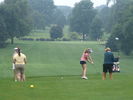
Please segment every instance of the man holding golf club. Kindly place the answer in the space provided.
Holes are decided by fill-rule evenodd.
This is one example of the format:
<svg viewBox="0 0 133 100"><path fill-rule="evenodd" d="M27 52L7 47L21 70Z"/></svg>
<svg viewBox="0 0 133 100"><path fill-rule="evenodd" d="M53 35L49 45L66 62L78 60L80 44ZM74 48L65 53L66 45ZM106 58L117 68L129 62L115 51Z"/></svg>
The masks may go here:
<svg viewBox="0 0 133 100"><path fill-rule="evenodd" d="M80 78L84 79L88 79L86 75L87 70L87 66L86 61L91 62L89 63L93 64L93 61L90 55L92 53L92 49L89 48L84 50L82 55L80 59L80 63L82 66L82 77Z"/></svg>

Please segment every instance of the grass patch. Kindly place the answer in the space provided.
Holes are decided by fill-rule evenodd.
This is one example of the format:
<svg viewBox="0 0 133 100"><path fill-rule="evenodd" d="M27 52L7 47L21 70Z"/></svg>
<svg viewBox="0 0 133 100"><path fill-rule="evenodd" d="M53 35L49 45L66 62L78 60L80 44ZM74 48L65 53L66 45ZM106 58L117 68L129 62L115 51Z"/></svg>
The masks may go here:
<svg viewBox="0 0 133 100"><path fill-rule="evenodd" d="M0 84L0 100L56 100L93 100L132 100L133 98L132 94L133 90L132 84L133 82L132 77L133 79L132 69L133 71L132 62L132 56L127 57L121 54L120 64L121 68L121 72L113 74L114 80L109 80L108 77L106 81L101 80L101 76L103 59L104 50L104 46L99 44L98 42L47 42L25 41L26 42L21 41L17 41L17 43L6 48L0 50L2 56L0 56L0 74L1 72L0 79L1 77ZM21 51L27 55L28 63L26 66L26 74L27 78L26 82L14 82L12 79L12 68L11 70L12 63L11 56L12 58L13 48L17 46L23 49ZM95 65L88 64L88 80L83 80L80 78L81 70L81 66L79 62L81 55L84 49L89 47L94 49L92 55ZM35 87L33 88L29 87L32 83Z"/></svg>

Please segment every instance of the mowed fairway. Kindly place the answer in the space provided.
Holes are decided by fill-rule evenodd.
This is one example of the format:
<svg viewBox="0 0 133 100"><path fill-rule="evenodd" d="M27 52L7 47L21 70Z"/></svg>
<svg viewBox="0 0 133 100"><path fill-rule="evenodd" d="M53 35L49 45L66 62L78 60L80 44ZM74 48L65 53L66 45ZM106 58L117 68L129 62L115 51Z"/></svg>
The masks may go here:
<svg viewBox="0 0 133 100"><path fill-rule="evenodd" d="M133 100L133 85L132 87L133 81L133 61L132 63L133 56L128 57L121 54L121 72L113 75L114 79L112 80L106 79L108 80L101 80L102 66L103 60L104 46L96 42L37 42L33 41L29 42L17 41L17 44L7 47L9 48L0 49L0 55L1 53L0 60L0 100ZM23 49L21 51L27 55L28 63L26 66L26 72L27 80L24 82L14 82L12 77L13 77L11 68L12 64L11 59L14 47L17 46ZM80 57L82 53L84 48L89 48L87 47L93 48L93 52L92 57L94 60L95 65L88 64L88 80L83 80L80 78L81 70L81 66L79 63ZM30 84L34 84L34 88L30 88Z"/></svg>

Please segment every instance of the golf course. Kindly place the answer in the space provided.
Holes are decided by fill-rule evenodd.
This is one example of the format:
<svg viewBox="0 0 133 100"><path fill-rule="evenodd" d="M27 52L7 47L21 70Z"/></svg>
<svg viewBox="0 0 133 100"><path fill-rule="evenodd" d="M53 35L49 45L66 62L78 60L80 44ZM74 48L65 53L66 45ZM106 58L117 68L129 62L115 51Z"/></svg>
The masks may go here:
<svg viewBox="0 0 133 100"><path fill-rule="evenodd" d="M54 41L28 41L16 40L14 44L0 50L0 55L1 53L0 60L0 100L132 100L133 98L133 94L132 96L133 89L132 85L133 81L133 72L132 74L133 69L132 64L133 55L130 56L126 56L120 53L120 69L121 67L120 73L113 73L113 80L109 80L108 74L106 80L102 80L102 66L103 62L104 48L105 48L104 43L100 43L96 41ZM27 65L25 66L26 82L14 82L13 78L12 63L12 56L14 47L21 47L22 51L27 57ZM94 64L87 63L88 68L87 73L88 80L81 79L81 66L79 63L82 53L85 48L92 48L93 50L92 57L94 61ZM117 53L114 52L114 55L117 56ZM32 87L29 86L32 85Z"/></svg>
<svg viewBox="0 0 133 100"><path fill-rule="evenodd" d="M0 100L133 100L133 0L0 0Z"/></svg>

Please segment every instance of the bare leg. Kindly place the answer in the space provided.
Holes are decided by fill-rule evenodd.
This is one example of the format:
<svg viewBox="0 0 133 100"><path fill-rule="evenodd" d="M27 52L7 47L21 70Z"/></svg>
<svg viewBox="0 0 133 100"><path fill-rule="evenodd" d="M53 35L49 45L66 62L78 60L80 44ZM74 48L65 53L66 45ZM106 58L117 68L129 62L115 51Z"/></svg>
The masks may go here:
<svg viewBox="0 0 133 100"><path fill-rule="evenodd" d="M106 78L106 73L104 71L102 75L102 80L105 80Z"/></svg>
<svg viewBox="0 0 133 100"><path fill-rule="evenodd" d="M25 81L25 74L22 74L22 81Z"/></svg>
<svg viewBox="0 0 133 100"><path fill-rule="evenodd" d="M15 69L13 70L14 74L14 78L15 82L17 81L17 77Z"/></svg>
<svg viewBox="0 0 133 100"><path fill-rule="evenodd" d="M25 81L25 73L23 76L23 80Z"/></svg>
<svg viewBox="0 0 133 100"><path fill-rule="evenodd" d="M17 80L20 81L21 81L21 73L17 73Z"/></svg>
<svg viewBox="0 0 133 100"><path fill-rule="evenodd" d="M110 80L112 80L112 73L109 73Z"/></svg>
<svg viewBox="0 0 133 100"><path fill-rule="evenodd" d="M87 65L86 64L82 64L82 77L86 77L87 67Z"/></svg>
<svg viewBox="0 0 133 100"><path fill-rule="evenodd" d="M25 81L25 79L24 68L22 68L21 73L21 81Z"/></svg>
<svg viewBox="0 0 133 100"><path fill-rule="evenodd" d="M23 81L23 74L21 72L20 77L20 81Z"/></svg>

